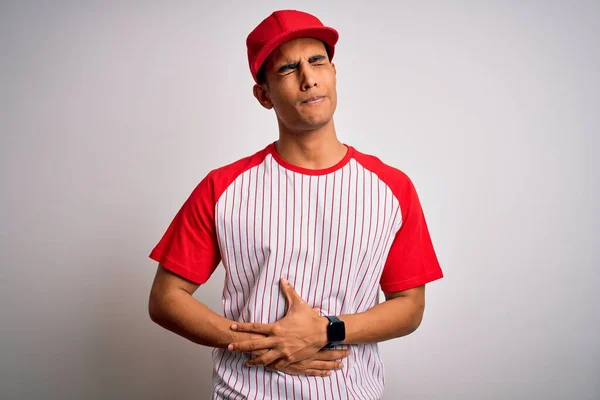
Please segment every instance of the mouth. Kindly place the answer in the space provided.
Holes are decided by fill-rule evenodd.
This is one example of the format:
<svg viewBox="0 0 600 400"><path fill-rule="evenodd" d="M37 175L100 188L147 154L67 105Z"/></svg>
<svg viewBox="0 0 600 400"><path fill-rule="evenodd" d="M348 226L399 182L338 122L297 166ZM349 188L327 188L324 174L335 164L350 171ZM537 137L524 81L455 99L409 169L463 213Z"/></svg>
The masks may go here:
<svg viewBox="0 0 600 400"><path fill-rule="evenodd" d="M326 97L322 96L315 96L303 101L302 100L302 104L306 104L309 105L321 103L324 99Z"/></svg>

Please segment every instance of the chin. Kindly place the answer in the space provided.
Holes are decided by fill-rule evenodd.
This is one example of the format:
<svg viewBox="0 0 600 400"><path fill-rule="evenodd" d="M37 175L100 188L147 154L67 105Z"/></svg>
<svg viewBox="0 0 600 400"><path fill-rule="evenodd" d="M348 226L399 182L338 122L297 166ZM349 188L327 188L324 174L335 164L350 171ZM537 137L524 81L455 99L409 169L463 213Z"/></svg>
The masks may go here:
<svg viewBox="0 0 600 400"><path fill-rule="evenodd" d="M333 116L328 114L326 115L306 115L301 117L298 122L298 125L305 125L306 127L310 127L310 129L316 129L326 125L330 122Z"/></svg>
<svg viewBox="0 0 600 400"><path fill-rule="evenodd" d="M297 114L295 119L291 120L287 120L283 119L278 116L280 123L282 123L291 131L298 132L313 131L321 128L329 124L332 120L333 116L328 113L316 113L312 115L301 114L299 115Z"/></svg>
<svg viewBox="0 0 600 400"><path fill-rule="evenodd" d="M321 128L327 125L330 121L331 120L326 120L324 121L312 121L308 122L308 121L298 127L304 131L313 131Z"/></svg>

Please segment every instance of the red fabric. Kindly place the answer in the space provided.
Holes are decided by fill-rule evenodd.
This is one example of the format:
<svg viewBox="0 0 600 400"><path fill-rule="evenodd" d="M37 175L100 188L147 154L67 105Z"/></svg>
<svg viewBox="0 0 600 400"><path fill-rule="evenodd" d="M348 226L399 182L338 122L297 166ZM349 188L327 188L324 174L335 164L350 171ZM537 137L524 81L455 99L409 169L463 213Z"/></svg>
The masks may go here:
<svg viewBox="0 0 600 400"><path fill-rule="evenodd" d="M414 184L406 174L399 170L385 164L373 156L362 154L357 151L355 157L359 162L379 176L390 188L399 201L402 215L402 225L396 235L389 252L380 281L382 292L395 292L410 289L444 277L435 252L422 208Z"/></svg>
<svg viewBox="0 0 600 400"><path fill-rule="evenodd" d="M221 261L220 250L215 227L215 206L217 201L232 182L245 171L261 163L269 152L284 166L288 164L275 152L273 143L251 156L215 170L208 174L196 187L178 212L160 241L149 256L171 271L189 280L199 284L206 282ZM389 251L380 281L383 292L395 292L413 288L443 277L442 271L435 252L422 208L414 185L408 176L401 171L385 164L376 157L363 154L348 145L349 150L343 160L335 166L325 171L329 172L343 166L352 158L377 175L389 188L400 204L402 222ZM311 172L300 169L300 173Z"/></svg>
<svg viewBox="0 0 600 400"><path fill-rule="evenodd" d="M329 27L325 27L318 18L312 15L301 11L293 10L280 10L274 12L260 23L247 37L246 42L249 66L252 75L255 81L258 82L257 75L262 65L269 55L280 45L290 40L302 37L308 37L318 39L322 41L328 46L330 59L333 58L335 47L339 37L338 32L334 29Z"/></svg>
<svg viewBox="0 0 600 400"><path fill-rule="evenodd" d="M262 150L253 155L212 171L199 183L182 206L158 243L151 252L149 257L158 262L167 269L186 279L198 284L202 284L206 282L215 270L221 260L221 256L215 226L215 205L221 195L237 176L261 162L264 158L266 150Z"/></svg>
<svg viewBox="0 0 600 400"><path fill-rule="evenodd" d="M325 175L334 172L339 169L345 166L350 160L354 155L354 148L349 145L344 145L347 147L347 151L345 155L339 162L332 166L328 168L318 169L310 169L301 167L293 164L287 161L281 157L277 151L274 143L271 143L267 148L267 150L274 158L280 165L289 170L305 175L310 175L314 176L319 175Z"/></svg>

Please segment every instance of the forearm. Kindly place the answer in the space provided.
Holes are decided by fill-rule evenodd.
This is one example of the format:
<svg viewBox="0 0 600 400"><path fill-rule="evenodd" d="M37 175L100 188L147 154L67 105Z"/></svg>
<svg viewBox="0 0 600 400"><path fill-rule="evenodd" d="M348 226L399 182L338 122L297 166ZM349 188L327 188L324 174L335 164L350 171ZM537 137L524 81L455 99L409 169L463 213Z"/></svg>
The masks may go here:
<svg viewBox="0 0 600 400"><path fill-rule="evenodd" d="M371 343L380 342L407 335L415 331L418 327L422 319L424 308L423 303L410 297L397 297L379 304L365 312L354 314L342 315L338 317L345 323L346 334L346 338L343 344L350 344Z"/></svg>
<svg viewBox="0 0 600 400"><path fill-rule="evenodd" d="M241 340L246 340L257 337L258 335L231 331L230 327L234 322L217 314L205 305L183 290L177 290L163 296L151 298L149 306L151 319L159 325L193 342L206 346L224 348L230 343Z"/></svg>
<svg viewBox="0 0 600 400"><path fill-rule="evenodd" d="M264 339L241 342L231 344L230 351L245 351L270 350L265 354L248 362L252 365L272 365L277 369L310 357L319 351L331 340L336 338L328 338L327 328L329 321L326 317L320 316L300 297L286 280L282 278L281 286L288 305L288 311L283 318L274 323L237 323L232 329L238 331L266 335ZM409 334L416 330L421 321L424 308L424 285L416 288L385 294L388 300L363 313L337 316L343 321L346 328L346 338L341 344L354 344L379 342Z"/></svg>

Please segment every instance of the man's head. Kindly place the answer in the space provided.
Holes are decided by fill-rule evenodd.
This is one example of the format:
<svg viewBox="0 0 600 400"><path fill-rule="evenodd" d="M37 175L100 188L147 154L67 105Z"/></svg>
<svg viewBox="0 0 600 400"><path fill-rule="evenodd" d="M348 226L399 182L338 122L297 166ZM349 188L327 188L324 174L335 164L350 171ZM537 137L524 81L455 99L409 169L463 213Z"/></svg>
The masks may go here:
<svg viewBox="0 0 600 400"><path fill-rule="evenodd" d="M338 37L337 32L333 28L324 27L316 17L302 12L290 10L291 11L276 11L264 20L251 32L247 39L248 55L250 69L256 84L253 89L255 96L262 106L268 109L274 109L280 122L293 132L317 129L330 121L337 105L335 65L331 63Z"/></svg>

